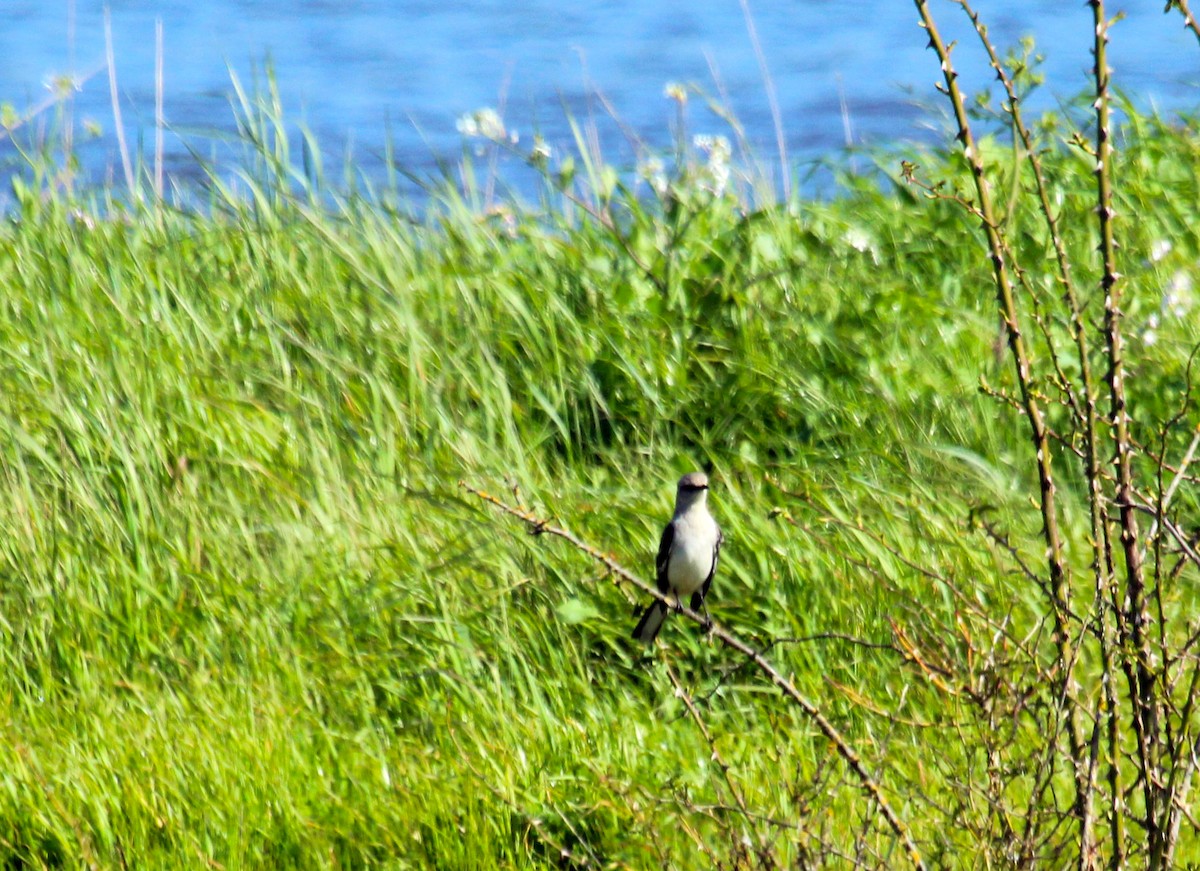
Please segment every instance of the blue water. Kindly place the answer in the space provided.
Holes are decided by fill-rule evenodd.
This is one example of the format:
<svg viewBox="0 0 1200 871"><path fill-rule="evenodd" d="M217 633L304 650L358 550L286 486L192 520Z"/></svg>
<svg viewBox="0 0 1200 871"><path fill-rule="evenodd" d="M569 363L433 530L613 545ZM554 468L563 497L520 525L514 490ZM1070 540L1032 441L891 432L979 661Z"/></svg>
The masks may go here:
<svg viewBox="0 0 1200 871"><path fill-rule="evenodd" d="M149 156L154 139L155 21L163 22L167 171L184 180L197 174L193 153L234 161L230 147L220 144L234 128L229 71L248 83L270 58L289 119L315 131L336 179L346 154L367 177L381 178L389 138L398 164L420 175L435 172L439 157L457 158L464 148L455 120L473 109L502 106L506 123L528 146L536 129L559 151L571 143L567 115L595 121L602 151L615 164L633 160L635 140L665 150L672 141L675 105L662 94L667 82L691 82L729 102L758 152L773 159L777 152L767 89L738 0L616 2L336 0L111 0L113 43L126 132L133 147ZM932 139L945 126L942 105L933 85L940 75L911 3L856 0L750 1L751 13L778 99L788 155L796 163L839 152L844 146ZM0 100L22 111L48 96L45 82L58 75L80 75L104 66L103 4L97 0L3 0L5 27L0 28ZM1163 15L1160 2L1126 3L1127 16L1113 28L1112 60L1117 84L1141 104L1171 111L1197 105L1200 48L1177 14ZM979 0L980 9L1001 46L1033 33L1046 57L1047 89L1035 105L1047 107L1088 87L1090 72L1090 11L1082 1ZM86 173L94 182L121 174L107 75L101 68L73 97L73 116L99 123L103 134L79 146ZM952 3L933 2L947 39L960 39L955 58L968 90L983 88L990 79L963 16ZM729 133L728 126L694 96L688 104L688 133ZM7 172L14 166L12 144L0 144Z"/></svg>

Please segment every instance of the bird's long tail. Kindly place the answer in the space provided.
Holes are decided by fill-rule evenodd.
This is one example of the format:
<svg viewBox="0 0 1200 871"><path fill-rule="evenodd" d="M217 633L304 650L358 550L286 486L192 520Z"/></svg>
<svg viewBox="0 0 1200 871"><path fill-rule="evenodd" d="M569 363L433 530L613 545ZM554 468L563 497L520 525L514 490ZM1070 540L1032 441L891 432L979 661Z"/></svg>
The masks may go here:
<svg viewBox="0 0 1200 871"><path fill-rule="evenodd" d="M646 608L632 633L631 637L645 644L650 644L655 640L668 613L667 605L659 600L655 600Z"/></svg>

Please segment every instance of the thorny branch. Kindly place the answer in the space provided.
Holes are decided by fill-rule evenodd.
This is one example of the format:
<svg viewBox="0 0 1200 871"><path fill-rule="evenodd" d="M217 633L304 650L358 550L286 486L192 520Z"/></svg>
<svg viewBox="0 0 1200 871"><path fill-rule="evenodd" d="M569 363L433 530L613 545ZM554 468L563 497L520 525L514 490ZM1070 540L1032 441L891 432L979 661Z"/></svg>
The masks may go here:
<svg viewBox="0 0 1200 871"><path fill-rule="evenodd" d="M525 508L510 505L494 496L461 481L460 487L484 501L527 524L530 534L556 536L607 567L618 583L624 582L677 609L677 613L700 625L708 627L708 632L725 646L746 657L802 711L832 745L870 800L877 805L888 826L903 845L912 867L923 870L927 867L906 825L891 806L879 783L868 770L864 761L846 738L815 704L805 696L754 647L714 621L676 602L625 568L612 557L591 546L569 531L554 525Z"/></svg>
<svg viewBox="0 0 1200 871"><path fill-rule="evenodd" d="M1034 394L1032 383L1032 362L1019 324L1018 309L1003 240L994 214L991 191L985 166L970 126L963 96L959 88L949 49L942 39L925 0L914 0L932 47L940 60L945 85L942 89L951 99L965 156L975 181L978 213L990 252L999 307L1006 326L1010 351L1015 362L1024 415L1029 423L1039 479L1040 505L1052 593L1054 600L1055 640L1060 649L1059 659L1065 663L1074 661L1067 620L1070 603L1070 581L1067 570L1059 521L1052 464L1053 456L1041 407ZM1072 713L1068 718L1068 733L1074 758L1082 759L1083 744L1079 724ZM1078 812L1083 819L1086 815L1085 798L1087 794L1086 771L1078 764L1075 770ZM1062 673L1062 690L1073 708L1073 677L1068 673Z"/></svg>
<svg viewBox="0 0 1200 871"><path fill-rule="evenodd" d="M1014 394L984 386L985 392L1016 408L1029 424L1041 494L1042 536L1049 569L1045 577L1000 528L985 522L984 529L1034 589L1041 590L1055 623L1055 704L1067 724L1068 753L1048 736L1037 777L1040 795L1050 784L1056 759L1073 767L1075 784L1073 863L1082 871L1100 864L1099 828L1107 822L1107 865L1122 869L1136 856L1152 868L1170 868L1199 762L1200 738L1192 721L1200 684L1200 664L1193 649L1200 640L1194 621L1186 633L1170 630L1164 596L1186 565L1200 566L1196 535L1167 514L1180 484L1196 480L1188 471L1200 447L1199 428L1174 469L1167 459L1168 436L1184 426L1191 392L1190 359L1182 409L1161 427L1157 455L1135 436L1126 383L1130 371L1123 331L1123 277L1118 269L1115 150L1108 51L1111 24L1104 0L1089 0L1093 82L1094 140L1077 131L1070 141L1093 161L1095 221L1086 232L1099 254L1098 293L1090 294L1074 281L1066 236L1076 230L1062 220L1043 170L1044 155L1021 112L1021 67L1001 60L970 0L955 0L969 18L1005 96L1006 125L1029 172L1015 174L1012 207L1001 221L989 186L997 171L978 149L951 57L954 45L943 42L925 0L914 0L944 76L938 87L952 105L964 158L975 184L974 197L943 194L944 183L917 181L912 164L901 165L903 177L935 197L957 202L966 214L979 220L991 260L998 304L1007 329L1018 389ZM1073 457L1080 460L1089 532L1071 547L1090 556L1090 597L1074 587L1065 561L1069 503L1056 506L1052 469ZM1011 219L1023 193L1048 232L1050 251L1033 251L1033 276L1044 270L1042 260L1052 253L1061 292L1059 312L1048 320L1040 287L1021 264ZM1047 356L1039 361L1019 332L1018 315L1038 325ZM1167 0L1165 11L1177 10L1199 40L1200 28L1186 0ZM1031 827L1035 805L1030 803L1020 855L1026 856L1040 834ZM1145 455L1156 470L1149 490L1140 489L1138 454ZM1040 415L1056 414L1061 408L1070 424L1058 434ZM1084 314L1092 299L1104 308L1100 323L1090 323ZM1065 324L1072 346L1055 340L1054 323ZM1006 819L997 821L999 841L1011 843ZM1151 516L1144 539L1137 515Z"/></svg>

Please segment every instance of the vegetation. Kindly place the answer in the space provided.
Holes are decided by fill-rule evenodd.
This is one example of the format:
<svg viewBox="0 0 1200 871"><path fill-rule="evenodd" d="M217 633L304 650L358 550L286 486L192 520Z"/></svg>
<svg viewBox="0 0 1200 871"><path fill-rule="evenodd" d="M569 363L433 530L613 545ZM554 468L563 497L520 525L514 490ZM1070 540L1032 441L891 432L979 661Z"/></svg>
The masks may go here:
<svg viewBox="0 0 1200 871"><path fill-rule="evenodd" d="M253 154L234 183L214 175L204 202L176 208L140 188L87 196L60 182L61 156L35 149L0 234L0 476L0 730L0 853L8 867L653 867L1077 865L1200 861L1200 835L1186 809L1195 724L1197 511L1190 373L1200 252L1200 140L1188 125L1124 110L1107 176L1119 248L1100 249L1092 103L1027 127L1010 113L958 117L990 131L959 149L881 158L877 177L845 177L835 200L764 203L729 145L706 140L640 181L609 168L583 143L575 155L531 154L546 183L536 205L494 199L486 171L437 188L416 214L384 192L336 195L320 182L311 145L293 162L282 117L269 97L242 100L242 128ZM645 580L678 474L711 467L714 509L728 536L710 602L718 636L675 618L651 652L628 641L638 590L612 561ZM1130 605L1121 539L1133 493L1141 507L1142 599ZM1121 335L1129 434L1108 425L1112 331ZM720 632L760 653L862 763L857 774L826 730ZM524 531L470 487L527 512L533 531L568 530L600 554ZM1076 355L1071 307L1061 292L1066 261L1091 349ZM1015 92L1032 84L1027 54L1001 64ZM1136 490L1122 491L1114 445L1125 445ZM1120 312L1106 319L1102 292L1120 280ZM1007 279L1014 331L997 327ZM1016 335L1027 341L1028 372L1012 364ZM1046 421L1031 443L1030 401ZM998 278L988 253L1019 267ZM1046 467L1057 502L1045 511Z"/></svg>

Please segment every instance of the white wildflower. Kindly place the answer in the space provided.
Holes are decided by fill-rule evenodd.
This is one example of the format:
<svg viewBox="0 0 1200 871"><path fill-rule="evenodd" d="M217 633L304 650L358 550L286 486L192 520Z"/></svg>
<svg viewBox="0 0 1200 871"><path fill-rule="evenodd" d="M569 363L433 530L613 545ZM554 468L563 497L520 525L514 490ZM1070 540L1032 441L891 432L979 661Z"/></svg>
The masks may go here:
<svg viewBox="0 0 1200 871"><path fill-rule="evenodd" d="M730 176L730 160L732 153L731 145L725 136L715 135L699 134L693 137L693 146L699 151L707 155L706 171L710 182L707 186L715 196L721 196L724 192Z"/></svg>
<svg viewBox="0 0 1200 871"><path fill-rule="evenodd" d="M867 252L871 247L871 240L867 233L860 227L849 227L843 235L844 242L851 247L860 252Z"/></svg>
<svg viewBox="0 0 1200 871"><path fill-rule="evenodd" d="M1163 259L1172 249L1172 243L1168 240L1161 239L1152 241L1150 251L1150 262L1157 262Z"/></svg>
<svg viewBox="0 0 1200 871"><path fill-rule="evenodd" d="M1178 319L1184 317L1192 307L1193 303L1192 289L1193 283L1191 275L1183 270L1177 270L1170 279L1164 291L1162 304L1164 312L1168 312Z"/></svg>
<svg viewBox="0 0 1200 871"><path fill-rule="evenodd" d="M482 138L497 142L505 140L508 136L503 121L495 109L487 107L463 115L456 121L456 127L461 134L469 138Z"/></svg>
<svg viewBox="0 0 1200 871"><path fill-rule="evenodd" d="M535 162L543 162L548 160L552 155L552 147L540 136L535 136L534 142L531 151L531 159Z"/></svg>
<svg viewBox="0 0 1200 871"><path fill-rule="evenodd" d="M687 90L685 86L677 82L671 81L666 84L664 88L664 96L669 99L673 100L682 106L686 104L688 99Z"/></svg>
<svg viewBox="0 0 1200 871"><path fill-rule="evenodd" d="M651 156L640 162L637 167L638 175L645 180L660 198L666 194L669 184L663 162L659 157Z"/></svg>
<svg viewBox="0 0 1200 871"><path fill-rule="evenodd" d="M857 226L850 226L843 234L843 241L850 247L862 253L870 254L874 262L878 263L879 259L878 250L870 234L862 228Z"/></svg>
<svg viewBox="0 0 1200 871"><path fill-rule="evenodd" d="M82 91L83 80L80 76L69 74L52 74L43 80L44 88L57 96L64 97L72 91L78 92Z"/></svg>
<svg viewBox="0 0 1200 871"><path fill-rule="evenodd" d="M1141 337L1143 344L1149 347L1154 345L1157 340L1157 331L1160 324L1160 318L1158 312L1152 312L1148 317L1146 321L1146 329L1142 332Z"/></svg>

